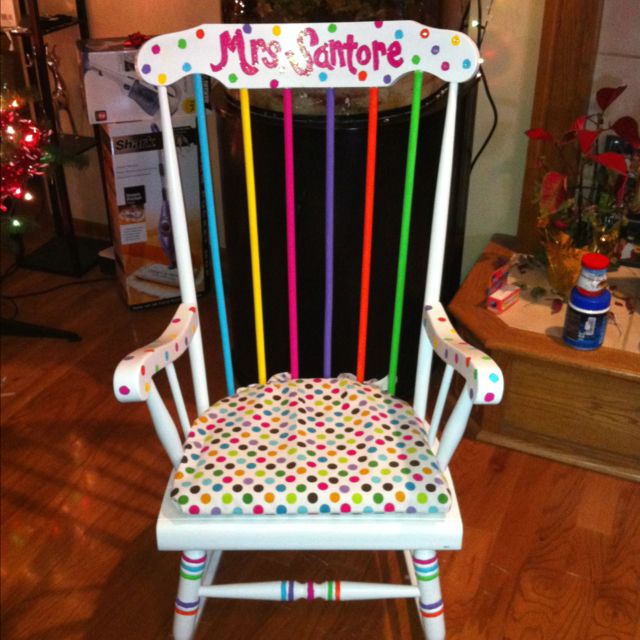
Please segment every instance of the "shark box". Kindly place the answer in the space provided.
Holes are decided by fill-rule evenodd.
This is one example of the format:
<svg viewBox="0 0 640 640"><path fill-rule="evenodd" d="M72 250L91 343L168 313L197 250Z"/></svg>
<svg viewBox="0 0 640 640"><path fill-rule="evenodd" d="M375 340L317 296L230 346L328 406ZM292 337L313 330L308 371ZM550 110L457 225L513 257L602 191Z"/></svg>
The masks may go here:
<svg viewBox="0 0 640 640"><path fill-rule="evenodd" d="M79 42L82 61L84 93L89 120L93 124L146 120L152 120L160 115L157 88L139 79L135 69L137 49L124 44L124 39L92 39ZM191 78L184 78L168 88L169 98L172 114L176 116L194 114L195 108L193 82ZM209 84L205 83L205 94Z"/></svg>
<svg viewBox="0 0 640 640"><path fill-rule="evenodd" d="M114 244L116 268L125 301L131 308L136 309L179 301L179 287L171 225L171 213L166 190L162 138L158 123L154 121L104 124L101 128L101 150L104 160L106 182L108 186L108 204ZM174 127L195 278L198 294L206 290L205 254L203 244L205 218L202 214L198 154L197 134L194 117L174 118Z"/></svg>

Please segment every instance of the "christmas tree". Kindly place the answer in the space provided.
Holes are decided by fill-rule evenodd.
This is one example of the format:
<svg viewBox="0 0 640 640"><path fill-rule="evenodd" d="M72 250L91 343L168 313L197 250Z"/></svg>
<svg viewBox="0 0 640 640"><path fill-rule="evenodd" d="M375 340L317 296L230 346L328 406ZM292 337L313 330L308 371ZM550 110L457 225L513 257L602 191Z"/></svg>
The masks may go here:
<svg viewBox="0 0 640 640"><path fill-rule="evenodd" d="M0 96L0 210L3 214L10 213L14 200L22 199L31 200L33 196L27 189L27 182L30 177L43 174L48 163L48 157L46 149L50 134L35 123L21 114L21 102L18 97L8 95L8 91L3 87Z"/></svg>

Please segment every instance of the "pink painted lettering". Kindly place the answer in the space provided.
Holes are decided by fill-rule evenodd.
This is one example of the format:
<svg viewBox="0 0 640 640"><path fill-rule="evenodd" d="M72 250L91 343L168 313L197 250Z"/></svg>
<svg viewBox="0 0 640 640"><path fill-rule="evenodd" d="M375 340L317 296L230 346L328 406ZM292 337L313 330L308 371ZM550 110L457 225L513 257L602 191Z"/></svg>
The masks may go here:
<svg viewBox="0 0 640 640"><path fill-rule="evenodd" d="M404 62L401 56L402 50L402 46L398 40L394 40L389 46L387 50L387 59L390 65L396 68L400 67Z"/></svg>
<svg viewBox="0 0 640 640"><path fill-rule="evenodd" d="M258 72L258 68L249 63L246 56L245 43L241 29L236 29L233 37L231 37L229 31L224 31L220 36L220 51L221 57L219 63L209 63L212 71L217 72L226 67L228 60L229 52L236 53L241 68L244 73L248 75L254 75Z"/></svg>
<svg viewBox="0 0 640 640"><path fill-rule="evenodd" d="M298 34L297 41L298 47L304 60L304 66L299 64L293 51L287 51L285 54L293 70L299 75L307 76L311 74L313 70L313 59L311 54L305 45L305 37L309 38L309 46L314 47L318 44L319 40L317 33L313 28L309 27L304 29Z"/></svg>

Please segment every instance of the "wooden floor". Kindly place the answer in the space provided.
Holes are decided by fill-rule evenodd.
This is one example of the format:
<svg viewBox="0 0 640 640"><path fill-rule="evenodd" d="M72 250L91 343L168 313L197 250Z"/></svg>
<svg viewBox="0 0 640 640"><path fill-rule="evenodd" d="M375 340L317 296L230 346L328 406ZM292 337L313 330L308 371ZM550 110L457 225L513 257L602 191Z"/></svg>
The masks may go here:
<svg viewBox="0 0 640 640"><path fill-rule="evenodd" d="M2 337L2 639L119 640L169 638L179 555L155 550L154 520L170 467L154 435L143 405L118 405L111 392L111 376L118 359L134 347L155 338L171 314L169 307L129 313L120 301L114 281L63 288L49 294L17 300L22 320L78 331L82 342ZM463 551L440 554L449 639L632 639L640 636L640 485L500 448L465 440L452 464L466 527ZM407 640L422 638L412 601L334 604L297 602L292 604L218 601L208 603L197 638L224 640L260 639ZM259 554L229 553L223 557L218 581L297 579L401 580L404 576L400 554L288 553ZM6 279L4 293L24 293L72 280L20 271ZM221 372L215 331L205 344L215 371ZM223 394L222 376L210 381L213 398ZM203 316L213 317L211 296L203 302ZM84 281L101 276L94 271ZM3 303L3 316L12 310Z"/></svg>

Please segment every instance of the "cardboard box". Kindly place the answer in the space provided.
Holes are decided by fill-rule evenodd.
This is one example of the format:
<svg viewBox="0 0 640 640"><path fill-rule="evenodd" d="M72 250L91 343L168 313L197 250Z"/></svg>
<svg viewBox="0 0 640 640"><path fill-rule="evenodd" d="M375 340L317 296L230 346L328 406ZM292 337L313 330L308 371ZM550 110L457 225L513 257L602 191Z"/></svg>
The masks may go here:
<svg viewBox="0 0 640 640"><path fill-rule="evenodd" d="M137 48L125 45L126 38L119 39L92 39L79 42L82 65L84 94L89 119L92 124L149 120L159 117L159 106L157 88L145 82L138 77L135 68ZM173 116L189 115L195 113L193 78L187 77L167 88Z"/></svg>
<svg viewBox="0 0 640 640"><path fill-rule="evenodd" d="M504 312L519 300L520 292L520 287L512 284L506 284L489 294L487 301L487 308L494 313L499 314Z"/></svg>
<svg viewBox="0 0 640 640"><path fill-rule="evenodd" d="M18 27L20 23L20 14L17 0L0 0L0 21L3 28Z"/></svg>
<svg viewBox="0 0 640 640"><path fill-rule="evenodd" d="M104 160L109 209L114 245L116 268L125 301L131 308L136 309L179 301L178 273L175 264L175 253L171 231L170 211L165 184L161 133L157 121L138 122L103 125L101 129L101 150ZM206 217L202 214L197 135L194 117L174 118L174 128L197 292L201 293L206 290L206 266L203 239L206 235L204 227Z"/></svg>

